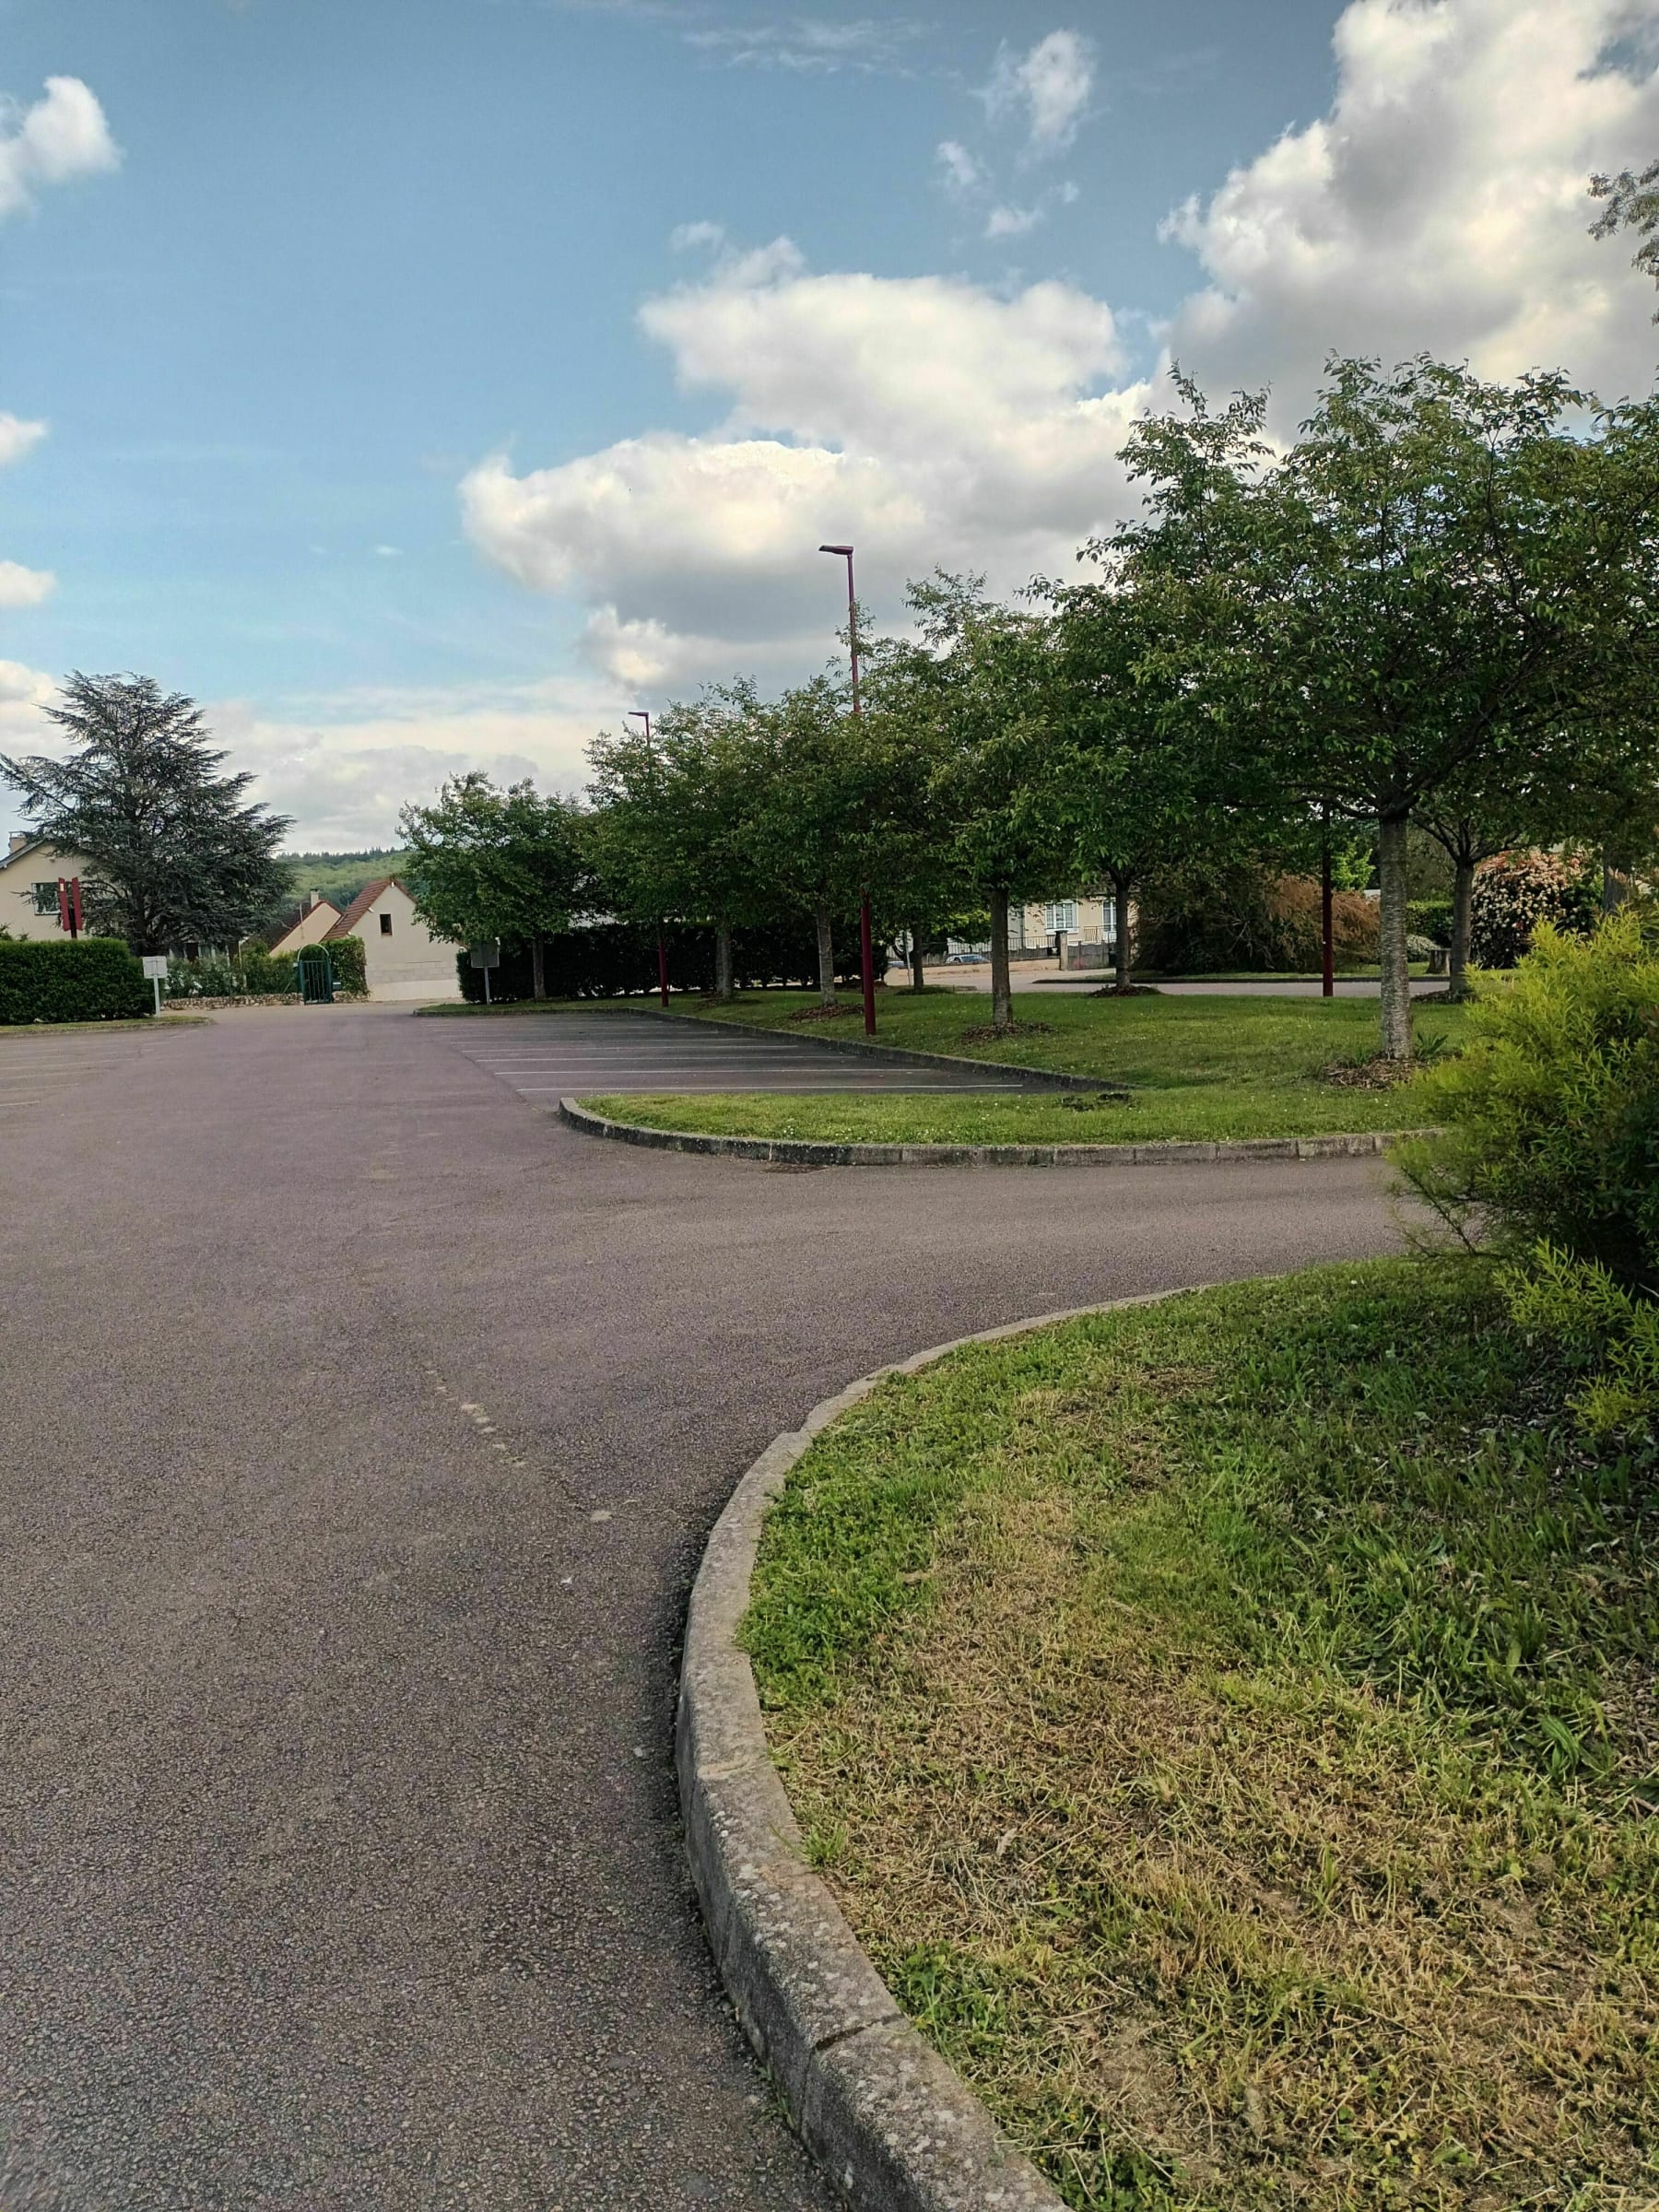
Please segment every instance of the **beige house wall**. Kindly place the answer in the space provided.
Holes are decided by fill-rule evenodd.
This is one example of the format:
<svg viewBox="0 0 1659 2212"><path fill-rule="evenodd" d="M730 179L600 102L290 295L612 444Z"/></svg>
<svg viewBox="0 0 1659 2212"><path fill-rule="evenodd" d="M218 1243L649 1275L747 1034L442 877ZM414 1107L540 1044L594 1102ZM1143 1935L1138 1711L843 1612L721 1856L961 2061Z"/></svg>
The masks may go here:
<svg viewBox="0 0 1659 2212"><path fill-rule="evenodd" d="M0 858L0 927L18 939L66 941L55 902L44 915L34 911L33 888L36 882L55 882L59 877L71 877L82 874L84 864L78 855L61 853L48 845L35 845Z"/></svg>
<svg viewBox="0 0 1659 2212"><path fill-rule="evenodd" d="M321 942L341 917L340 910L330 902L324 901L317 904L300 917L271 947L273 954L296 953L303 947Z"/></svg>
<svg viewBox="0 0 1659 2212"><path fill-rule="evenodd" d="M458 1000L462 996L455 960L460 947L433 935L417 913L411 898L397 884L388 885L345 934L361 937L364 943L366 977L371 1000ZM381 916L391 917L390 935L382 932Z"/></svg>

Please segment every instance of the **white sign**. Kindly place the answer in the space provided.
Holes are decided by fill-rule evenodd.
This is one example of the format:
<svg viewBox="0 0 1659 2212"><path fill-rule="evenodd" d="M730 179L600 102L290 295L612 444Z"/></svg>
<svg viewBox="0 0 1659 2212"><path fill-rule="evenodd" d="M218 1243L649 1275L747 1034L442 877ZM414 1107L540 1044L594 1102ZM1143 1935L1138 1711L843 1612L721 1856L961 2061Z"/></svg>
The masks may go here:
<svg viewBox="0 0 1659 2212"><path fill-rule="evenodd" d="M155 982L165 982L168 976L169 963L167 955L142 956L142 970L145 980Z"/></svg>

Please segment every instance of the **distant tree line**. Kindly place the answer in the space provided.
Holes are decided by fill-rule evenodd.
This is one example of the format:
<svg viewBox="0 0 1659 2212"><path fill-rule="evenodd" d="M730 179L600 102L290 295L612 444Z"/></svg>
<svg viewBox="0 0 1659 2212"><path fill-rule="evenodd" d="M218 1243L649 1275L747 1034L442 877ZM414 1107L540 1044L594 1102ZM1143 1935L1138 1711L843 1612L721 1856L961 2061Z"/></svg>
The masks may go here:
<svg viewBox="0 0 1659 2212"><path fill-rule="evenodd" d="M1085 547L1081 579L1037 581L1011 605L988 598L978 578L940 574L910 589L911 634L859 640L864 682L856 716L843 668L768 698L740 679L665 708L652 728L596 738L586 805L465 775L402 817L413 888L433 926L460 939L500 935L535 948L584 915L708 930L717 992L731 992L735 933L811 923L821 997L833 1002L839 928L867 895L885 937L925 943L971 920L991 941L994 1021L1010 1020L1009 909L1063 888L1097 887L1117 903L1117 985L1128 986L1130 902L1171 869L1310 871L1328 846L1375 851L1383 1052L1409 1056L1407 841L1432 841L1450 875L1452 990L1464 988L1476 868L1518 845L1577 846L1618 876L1645 860L1658 829L1659 401L1604 406L1552 373L1494 383L1421 358L1387 371L1370 360L1334 360L1313 413L1287 451L1267 444L1265 394L1241 394L1218 411L1178 375L1176 406L1138 424L1124 451L1142 512Z"/></svg>

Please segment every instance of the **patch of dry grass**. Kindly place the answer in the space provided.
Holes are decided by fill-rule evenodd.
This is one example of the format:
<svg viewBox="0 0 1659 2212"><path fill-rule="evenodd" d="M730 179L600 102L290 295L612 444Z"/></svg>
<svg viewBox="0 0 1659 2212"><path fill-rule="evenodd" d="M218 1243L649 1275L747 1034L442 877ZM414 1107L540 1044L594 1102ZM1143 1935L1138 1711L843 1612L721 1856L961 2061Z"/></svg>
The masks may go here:
<svg viewBox="0 0 1659 2212"><path fill-rule="evenodd" d="M903 2002L1077 2206L1313 2212L1634 2208L1654 2201L1655 1851L1637 1784L1653 1764L1653 1594L1640 1505L1569 1461L1515 1394L1516 1357L1472 1291L1414 1297L1397 1267L1218 1293L976 1351L878 1394L801 1463L768 1536L749 1636L788 1789L827 1878ZM1490 1537L1490 1481L1506 1456L1522 1539ZM1322 1419L1318 1344L1335 1339L1350 1383ZM1447 1386L1486 1440L1472 1453L1450 1430ZM1388 1372L1439 1344L1446 1377ZM1541 1632L1531 1653L1511 1618L1532 1610ZM1451 1631L1467 1618L1488 1624L1487 1643Z"/></svg>

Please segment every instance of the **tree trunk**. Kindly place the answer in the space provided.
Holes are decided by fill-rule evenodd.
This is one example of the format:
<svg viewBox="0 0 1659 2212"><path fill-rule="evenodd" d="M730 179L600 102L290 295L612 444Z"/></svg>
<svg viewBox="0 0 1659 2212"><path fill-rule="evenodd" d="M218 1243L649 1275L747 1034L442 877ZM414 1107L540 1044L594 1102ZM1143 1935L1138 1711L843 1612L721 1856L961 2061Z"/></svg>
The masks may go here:
<svg viewBox="0 0 1659 2212"><path fill-rule="evenodd" d="M1131 878L1125 875L1114 874L1112 877L1114 908L1114 986L1121 991L1129 991L1132 980L1132 949L1130 922L1130 902Z"/></svg>
<svg viewBox="0 0 1659 2212"><path fill-rule="evenodd" d="M924 989L924 967L922 933L916 925L912 924L910 930L910 963L912 987L919 993Z"/></svg>
<svg viewBox="0 0 1659 2212"><path fill-rule="evenodd" d="M993 1026L1000 1030L1011 1025L1012 1018L1008 930L1008 895L1006 889L994 888L990 897Z"/></svg>
<svg viewBox="0 0 1659 2212"><path fill-rule="evenodd" d="M818 983L821 1006L830 1006L836 1003L835 967L831 915L828 905L819 905L817 910Z"/></svg>
<svg viewBox="0 0 1659 2212"><path fill-rule="evenodd" d="M735 995L733 976L733 944L731 927L724 924L717 924L715 931L715 995L721 1003L731 1003Z"/></svg>
<svg viewBox="0 0 1659 2212"><path fill-rule="evenodd" d="M1381 1041L1384 1057L1409 1062L1412 1050L1411 1007L1406 949L1406 862L1407 815L1382 816L1379 825L1381 1005Z"/></svg>
<svg viewBox="0 0 1659 2212"><path fill-rule="evenodd" d="M1629 895L1630 878L1604 858L1602 871L1602 911L1605 915L1618 911Z"/></svg>
<svg viewBox="0 0 1659 2212"><path fill-rule="evenodd" d="M1448 971L1448 996L1453 1000L1460 1000L1467 994L1467 977L1475 862L1460 853L1453 855L1453 916Z"/></svg>
<svg viewBox="0 0 1659 2212"><path fill-rule="evenodd" d="M547 995L545 978L544 953L544 943L540 933L535 933L531 940L533 997L536 1000L544 1000Z"/></svg>

